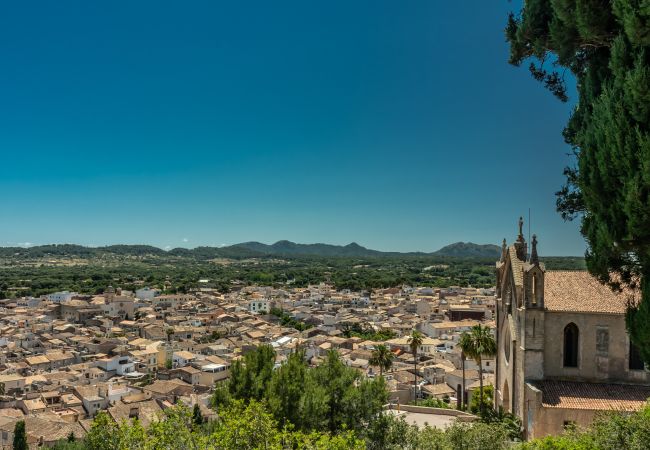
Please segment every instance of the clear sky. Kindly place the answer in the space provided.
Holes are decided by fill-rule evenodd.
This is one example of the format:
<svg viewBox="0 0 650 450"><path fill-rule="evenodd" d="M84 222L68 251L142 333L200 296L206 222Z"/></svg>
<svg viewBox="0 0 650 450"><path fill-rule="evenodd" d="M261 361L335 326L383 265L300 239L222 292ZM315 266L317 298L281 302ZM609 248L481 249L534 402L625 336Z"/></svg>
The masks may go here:
<svg viewBox="0 0 650 450"><path fill-rule="evenodd" d="M165 247L229 244L251 240L270 243L280 239L345 244L352 241L379 250L432 251L455 240L494 244L515 239L517 218L532 209L532 231L538 234L541 255L579 255L585 250L576 224L564 223L553 208L569 150L560 136L572 106L561 103L529 76L527 69L509 67L503 33L508 11L517 5L505 0L489 1L259 1L231 2L203 1L72 2L4 2L0 9L0 245L72 242L88 245L144 243Z"/></svg>

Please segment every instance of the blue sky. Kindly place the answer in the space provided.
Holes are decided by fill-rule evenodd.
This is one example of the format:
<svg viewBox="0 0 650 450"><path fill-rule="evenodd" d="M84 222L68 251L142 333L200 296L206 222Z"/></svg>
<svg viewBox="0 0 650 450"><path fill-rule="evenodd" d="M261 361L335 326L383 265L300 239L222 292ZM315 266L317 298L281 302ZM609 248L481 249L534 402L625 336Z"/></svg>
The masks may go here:
<svg viewBox="0 0 650 450"><path fill-rule="evenodd" d="M347 243L352 241L380 250L431 251L458 240L492 244L515 238L517 218L532 209L532 230L538 234L542 255L581 255L585 249L576 224L564 223L554 210L554 192L560 187L568 150L560 134L572 106L561 103L530 77L526 69L509 67L503 29L508 11L516 5L507 1L295 1L199 2L7 2L0 7L0 151L2 155L0 244L70 242L91 245L118 243L146 243L164 247L231 244L248 240Z"/></svg>

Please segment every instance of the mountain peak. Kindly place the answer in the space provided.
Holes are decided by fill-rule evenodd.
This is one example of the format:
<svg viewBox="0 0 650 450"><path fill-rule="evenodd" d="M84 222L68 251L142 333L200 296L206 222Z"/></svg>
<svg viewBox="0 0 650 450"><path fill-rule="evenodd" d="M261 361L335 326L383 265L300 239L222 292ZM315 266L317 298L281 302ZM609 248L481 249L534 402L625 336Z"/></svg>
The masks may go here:
<svg viewBox="0 0 650 450"><path fill-rule="evenodd" d="M457 242L443 247L437 251L432 255L441 256L468 257L499 258L501 250L499 246L491 244L477 244L470 242Z"/></svg>

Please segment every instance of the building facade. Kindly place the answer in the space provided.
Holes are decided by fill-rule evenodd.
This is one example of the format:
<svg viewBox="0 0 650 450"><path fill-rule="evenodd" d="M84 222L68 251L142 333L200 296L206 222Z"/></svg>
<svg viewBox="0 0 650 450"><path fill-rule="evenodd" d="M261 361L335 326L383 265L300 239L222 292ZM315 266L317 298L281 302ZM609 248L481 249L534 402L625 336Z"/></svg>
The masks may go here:
<svg viewBox="0 0 650 450"><path fill-rule="evenodd" d="M497 263L496 318L498 349L496 367L495 405L521 418L526 438L532 438L561 433L568 424L585 426L591 423L598 412L611 410L630 411L640 409L650 395L650 377L635 348L630 342L625 325L625 313L628 300L634 301L635 292L616 293L600 283L585 271L547 271L537 255L537 239L533 235L530 254L522 233L523 222L520 218L518 239L509 247L504 240L501 258Z"/></svg>

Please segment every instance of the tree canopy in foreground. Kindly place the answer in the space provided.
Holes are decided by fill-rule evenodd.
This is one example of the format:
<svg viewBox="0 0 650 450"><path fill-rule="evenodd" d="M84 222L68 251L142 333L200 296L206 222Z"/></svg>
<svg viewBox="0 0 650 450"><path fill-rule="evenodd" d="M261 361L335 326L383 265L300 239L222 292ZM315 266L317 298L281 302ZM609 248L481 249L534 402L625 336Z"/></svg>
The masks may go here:
<svg viewBox="0 0 650 450"><path fill-rule="evenodd" d="M59 441L53 448L57 450L159 450L177 448L200 450L239 450L244 449L291 450L295 449L310 450L363 450L487 450L549 450L553 449L574 450L593 450L646 449L650 430L650 405L635 414L606 413L600 416L589 429L568 429L563 435L534 440L526 443L511 442L504 423L457 423L444 430L427 426L419 428L389 414L379 414L362 430L356 432L342 428L335 433L324 431L299 431L290 425L280 426L264 402L252 400L246 405L240 399L219 411L219 419L196 425L191 409L181 405L167 409L159 419L145 429L136 418L116 423L104 412L98 414L85 438Z"/></svg>

